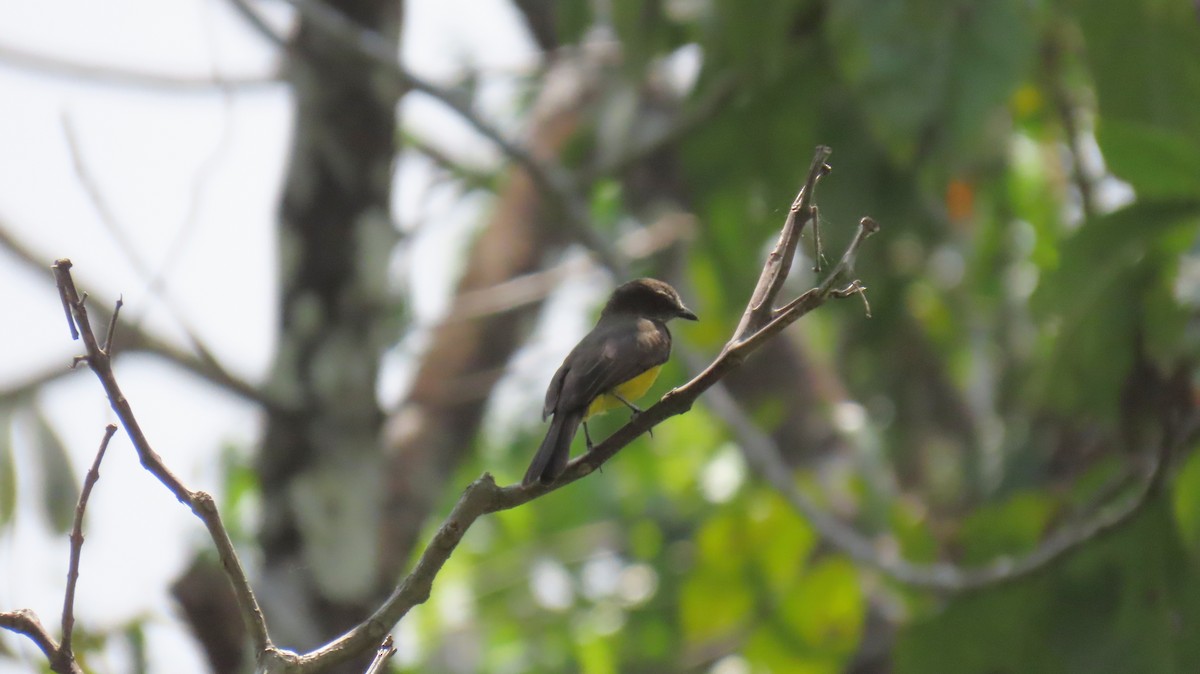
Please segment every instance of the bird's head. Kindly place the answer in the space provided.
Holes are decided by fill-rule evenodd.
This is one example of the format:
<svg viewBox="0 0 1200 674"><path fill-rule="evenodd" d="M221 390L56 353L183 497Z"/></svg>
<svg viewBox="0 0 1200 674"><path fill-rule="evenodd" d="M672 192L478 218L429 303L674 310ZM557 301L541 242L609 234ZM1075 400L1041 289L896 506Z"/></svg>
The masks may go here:
<svg viewBox="0 0 1200 674"><path fill-rule="evenodd" d="M660 280L649 278L640 278L623 284L615 289L603 309L602 316L617 314L635 315L665 321L675 318L681 318L689 320L698 320L697 315L685 306L677 291L670 285Z"/></svg>

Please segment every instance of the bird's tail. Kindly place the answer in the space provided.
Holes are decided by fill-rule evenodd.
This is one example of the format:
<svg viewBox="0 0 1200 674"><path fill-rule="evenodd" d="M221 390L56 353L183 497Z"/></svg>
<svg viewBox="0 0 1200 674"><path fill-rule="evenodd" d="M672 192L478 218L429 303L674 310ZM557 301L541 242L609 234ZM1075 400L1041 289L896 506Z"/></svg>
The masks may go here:
<svg viewBox="0 0 1200 674"><path fill-rule="evenodd" d="M555 480L563 471L568 463L571 443L583 418L583 414L578 412L567 414L555 414L546 435L532 461L523 479L523 484L530 484L536 481L547 484Z"/></svg>

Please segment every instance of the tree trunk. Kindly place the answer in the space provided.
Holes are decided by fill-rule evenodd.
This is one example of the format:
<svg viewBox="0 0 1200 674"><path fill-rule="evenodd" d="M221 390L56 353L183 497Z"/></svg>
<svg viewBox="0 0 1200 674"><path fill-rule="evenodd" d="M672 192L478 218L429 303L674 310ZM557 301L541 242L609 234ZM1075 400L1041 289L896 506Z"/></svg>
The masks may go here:
<svg viewBox="0 0 1200 674"><path fill-rule="evenodd" d="M401 91L393 79L304 18L289 43L287 74L295 102L295 126L291 162L283 189L280 229L280 336L268 388L300 413L268 413L259 464L263 498L261 597L277 643L294 650L315 647L365 618L375 603L377 551L375 534L382 495L380 430L383 418L377 405L376 382L381 352L395 340L394 300L386 293L386 266L397 237L389 211L396 132L395 109ZM403 3L386 0L333 0L332 7L398 45Z"/></svg>

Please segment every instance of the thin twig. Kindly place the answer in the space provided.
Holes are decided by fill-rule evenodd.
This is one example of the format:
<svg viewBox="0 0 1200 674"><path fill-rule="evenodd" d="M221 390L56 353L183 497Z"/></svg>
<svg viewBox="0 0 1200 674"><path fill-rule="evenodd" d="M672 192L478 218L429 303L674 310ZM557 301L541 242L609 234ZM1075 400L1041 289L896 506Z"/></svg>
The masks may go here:
<svg viewBox="0 0 1200 674"><path fill-rule="evenodd" d="M422 155L436 166L457 179L465 191L477 189L494 189L494 185L497 181L495 172L481 167L470 166L464 161L453 157L445 150L423 136L411 130L403 131L403 141L404 147Z"/></svg>
<svg viewBox="0 0 1200 674"><path fill-rule="evenodd" d="M0 61L12 66L45 75L107 85L149 89L164 93L183 93L210 94L217 90L226 91L236 90L243 91L265 90L280 84L278 76L269 74L227 77L220 76L206 77L191 77L162 73L127 70L114 66L69 61L46 55L23 51L8 45L0 45Z"/></svg>
<svg viewBox="0 0 1200 674"><path fill-rule="evenodd" d="M284 36L276 32L262 16L245 0L229 0L237 12L249 23L251 27L270 43L283 50L287 50L287 41Z"/></svg>
<svg viewBox="0 0 1200 674"><path fill-rule="evenodd" d="M76 507L72 529L70 535L70 546L68 572L62 612L62 640L57 657L73 661L72 638L74 623L74 601L79 572L79 567L84 539L82 531L83 520L90 494L100 476L99 469L110 441L118 429L115 424L108 424L93 463L85 476Z"/></svg>
<svg viewBox="0 0 1200 674"><path fill-rule="evenodd" d="M123 307L123 295L120 295L114 306L114 310L111 316L102 349L105 353L111 355L111 347L118 323L120 309Z"/></svg>

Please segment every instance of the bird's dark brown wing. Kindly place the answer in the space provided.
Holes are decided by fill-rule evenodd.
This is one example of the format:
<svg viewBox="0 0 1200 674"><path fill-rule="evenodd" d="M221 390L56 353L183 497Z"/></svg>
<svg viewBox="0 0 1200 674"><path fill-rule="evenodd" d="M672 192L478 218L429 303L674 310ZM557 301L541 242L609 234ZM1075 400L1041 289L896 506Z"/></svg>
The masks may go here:
<svg viewBox="0 0 1200 674"><path fill-rule="evenodd" d="M560 366L554 375L547 389L545 397L542 417L543 421L556 411L563 381L568 370L570 355Z"/></svg>
<svg viewBox="0 0 1200 674"><path fill-rule="evenodd" d="M618 316L603 320L574 348L553 378L547 393L543 416L564 411L580 411L585 409L595 398L655 366L665 363L669 358L671 347L671 335L664 324L643 318Z"/></svg>

